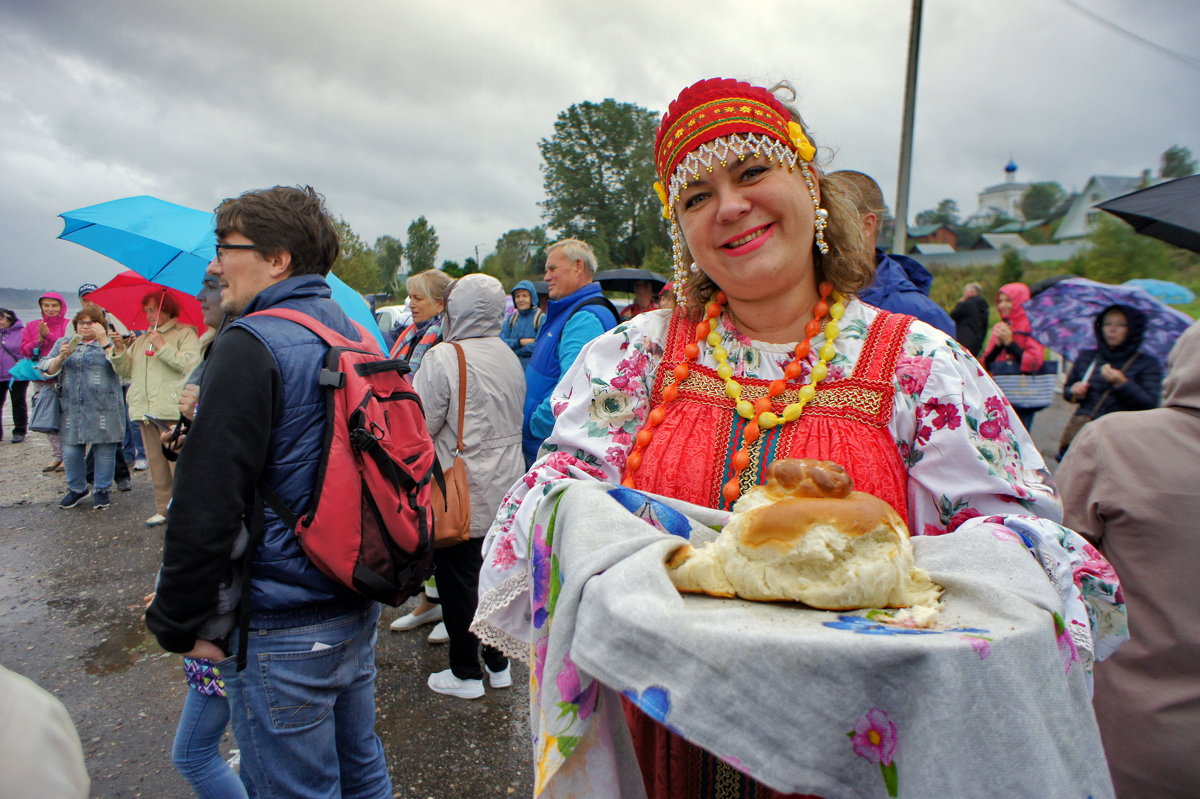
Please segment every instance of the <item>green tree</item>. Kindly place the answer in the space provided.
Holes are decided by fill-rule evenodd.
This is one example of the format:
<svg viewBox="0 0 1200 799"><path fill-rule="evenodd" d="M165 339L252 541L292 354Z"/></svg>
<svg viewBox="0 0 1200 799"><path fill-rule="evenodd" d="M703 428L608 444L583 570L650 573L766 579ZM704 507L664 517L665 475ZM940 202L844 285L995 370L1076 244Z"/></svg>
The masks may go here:
<svg viewBox="0 0 1200 799"><path fill-rule="evenodd" d="M636 105L608 99L600 103L584 102L573 105L558 115L551 138L539 141L547 200L542 203L543 214L550 227L565 236L583 239L593 246L601 264L639 264L654 246L670 249L669 237L661 216L661 205L652 188L654 182L653 145L659 115Z"/></svg>
<svg viewBox="0 0 1200 799"><path fill-rule="evenodd" d="M377 237L374 248L377 262L379 267L381 278L385 286L389 286L395 282L403 262L404 244L398 239L389 235Z"/></svg>
<svg viewBox="0 0 1200 799"><path fill-rule="evenodd" d="M1126 280L1137 277L1172 278L1171 246L1156 239L1136 233L1128 224L1108 214L1101 214L1087 239L1090 245L1087 249L1073 257L1068 265L1071 272L1105 283L1122 283Z"/></svg>
<svg viewBox="0 0 1200 799"><path fill-rule="evenodd" d="M439 268L448 275L453 278L457 278L462 277L465 273L457 261L450 260L444 260Z"/></svg>
<svg viewBox="0 0 1200 799"><path fill-rule="evenodd" d="M941 201L936 208L919 212L916 216L915 221L917 225L943 224L949 226L959 225L959 210L956 203L953 199L947 198Z"/></svg>
<svg viewBox="0 0 1200 799"><path fill-rule="evenodd" d="M1000 285L1023 281L1025 264L1017 251L1011 247L1005 245L1002 249L1002 259L998 271L998 278Z"/></svg>
<svg viewBox="0 0 1200 799"><path fill-rule="evenodd" d="M435 229L423 215L412 222L407 229L407 238L403 253L410 265L410 274L415 274L435 267L437 252L439 248L439 240Z"/></svg>
<svg viewBox="0 0 1200 799"><path fill-rule="evenodd" d="M1196 160L1192 157L1192 153L1189 148L1178 145L1173 145L1162 154L1160 170L1160 176L1164 178L1173 178L1184 177L1196 174L1198 169Z"/></svg>
<svg viewBox="0 0 1200 799"><path fill-rule="evenodd" d="M464 274L469 274L476 273L480 271L479 265L477 261L474 257L469 256L464 259L462 270Z"/></svg>
<svg viewBox="0 0 1200 799"><path fill-rule="evenodd" d="M1066 197L1066 193L1058 182L1035 182L1023 194L1020 201L1020 205L1023 216L1028 221L1043 220L1051 216L1060 205Z"/></svg>
<svg viewBox="0 0 1200 799"><path fill-rule="evenodd" d="M544 228L537 227L530 229L515 229L508 231L497 240L494 252L485 257L482 264L482 271L495 277L508 289L521 279L538 280L544 271L545 249L549 242Z"/></svg>
<svg viewBox="0 0 1200 799"><path fill-rule="evenodd" d="M339 256L333 266L333 272L346 283L360 293L375 293L384 289L384 282L381 277L375 253L351 227L343 218L339 218L335 224L339 236L340 250Z"/></svg>

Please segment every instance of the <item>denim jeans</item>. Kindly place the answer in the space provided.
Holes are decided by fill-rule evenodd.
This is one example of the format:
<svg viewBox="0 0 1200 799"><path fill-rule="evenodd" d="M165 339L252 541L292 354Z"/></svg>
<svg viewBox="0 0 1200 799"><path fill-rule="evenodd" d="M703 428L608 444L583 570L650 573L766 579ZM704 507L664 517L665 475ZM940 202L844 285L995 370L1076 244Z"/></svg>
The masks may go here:
<svg viewBox="0 0 1200 799"><path fill-rule="evenodd" d="M66 473L68 489L76 493L84 493L87 486L85 456L86 445L62 444L64 466ZM95 455L94 488L98 491L109 491L112 485L115 467L117 443L93 443L92 448Z"/></svg>
<svg viewBox="0 0 1200 799"><path fill-rule="evenodd" d="M225 697L204 695L189 687L178 725L172 751L173 764L200 799L244 799L249 795L242 781L224 759L218 746L230 717L229 705Z"/></svg>
<svg viewBox="0 0 1200 799"><path fill-rule="evenodd" d="M382 745L375 731L375 671L374 653L380 607L373 602L356 611L319 612L311 608L253 615L244 671L236 671L236 656L221 662L233 727L241 753L241 767L252 786L252 796L315 799L392 799L392 789Z"/></svg>

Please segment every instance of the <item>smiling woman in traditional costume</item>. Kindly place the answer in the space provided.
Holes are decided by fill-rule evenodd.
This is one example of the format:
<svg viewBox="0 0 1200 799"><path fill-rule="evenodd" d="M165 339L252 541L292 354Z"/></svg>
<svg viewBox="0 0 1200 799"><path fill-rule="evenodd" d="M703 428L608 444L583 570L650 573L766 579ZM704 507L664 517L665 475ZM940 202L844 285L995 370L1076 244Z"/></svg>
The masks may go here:
<svg viewBox="0 0 1200 799"><path fill-rule="evenodd" d="M712 78L683 90L661 122L655 147L656 188L673 240L678 308L644 313L597 338L584 349L551 398L558 421L532 470L508 494L487 539L475 627L481 638L531 663L537 791L560 796L591 781L592 795L637 795L625 774L605 789L597 785L598 762L628 763L628 736L611 738L606 762L597 730L622 718L613 691L621 691L644 786L652 797L718 796L718 786L735 785L733 796L780 796L765 784L785 783L723 746L721 735L737 738L739 721L731 721L701 748L680 731L691 729L670 704L673 663L666 647L657 647L662 679L643 691L584 674L582 655L547 632L560 621L573 576L562 548L575 536L595 535L603 511L597 508L595 525L570 522L561 486L600 482L623 503L639 491L672 498L665 504L649 498L643 516L670 533L674 509L726 510L780 458L812 458L839 462L859 489L885 500L918 536L988 529L996 539L1017 540L1002 516L1021 514L1024 544L1057 575L1058 613L1076 636L1070 651L1083 660L1108 653L1122 637L1123 610L1112 570L1080 537L1056 524L1062 511L1039 454L1002 395L971 356L945 334L911 317L879 311L853 297L873 276L853 206L822 179L811 134L798 115L770 91L734 80ZM638 646L638 620L612 620L628 647ZM570 604L581 618L596 595L591 585ZM777 729L780 740L803 738L802 731ZM738 684L734 695L745 696L763 686ZM808 791L830 790L828 784L813 778ZM1089 619L1106 618L1107 638ZM895 752L874 756L882 769ZM837 734L844 746L853 718Z"/></svg>

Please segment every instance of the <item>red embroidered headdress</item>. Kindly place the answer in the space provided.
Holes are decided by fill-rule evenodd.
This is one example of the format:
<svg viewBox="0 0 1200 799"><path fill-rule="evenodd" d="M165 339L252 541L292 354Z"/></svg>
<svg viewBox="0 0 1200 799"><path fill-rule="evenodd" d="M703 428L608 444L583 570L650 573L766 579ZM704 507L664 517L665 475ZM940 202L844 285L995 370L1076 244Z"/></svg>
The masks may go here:
<svg viewBox="0 0 1200 799"><path fill-rule="evenodd" d="M702 169L711 174L716 166L727 164L730 157L741 159L752 153L785 166L790 171L799 164L817 211L817 245L822 253L827 251L823 236L827 216L819 206L808 166L815 158L815 149L800 123L794 120L785 105L771 91L734 79L714 78L700 81L683 90L671 104L658 129L655 145L656 192L663 206L663 217L671 221L675 285L678 298L683 303L683 284L691 267L683 263L683 244L674 216L674 204L691 179L699 179Z"/></svg>

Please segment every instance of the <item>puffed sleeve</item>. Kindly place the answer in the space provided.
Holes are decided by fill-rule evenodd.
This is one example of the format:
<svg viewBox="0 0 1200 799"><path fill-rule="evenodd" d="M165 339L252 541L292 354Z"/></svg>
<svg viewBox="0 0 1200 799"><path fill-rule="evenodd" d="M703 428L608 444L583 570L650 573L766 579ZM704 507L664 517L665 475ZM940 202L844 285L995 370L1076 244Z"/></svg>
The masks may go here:
<svg viewBox="0 0 1200 799"><path fill-rule="evenodd" d="M588 343L548 398L555 418L554 428L543 444L541 458L506 494L484 542L484 564L480 574L478 611L472 629L483 640L518 658L527 659L530 639L528 561L532 520L538 504L554 484L567 478L618 483L635 435L648 414L653 373L661 360L668 316L664 314L644 314L603 334Z"/></svg>
<svg viewBox="0 0 1200 799"><path fill-rule="evenodd" d="M1062 630L1065 655L1090 667L1093 658L1103 659L1127 638L1123 604L1114 570L1080 534L1061 525L1063 507L1040 454L1001 391L960 346L930 328L914 324L897 367L897 394L893 433L909 470L909 523L913 534L938 535L981 525L991 526L993 535L1026 547L1045 569L1063 599Z"/></svg>

